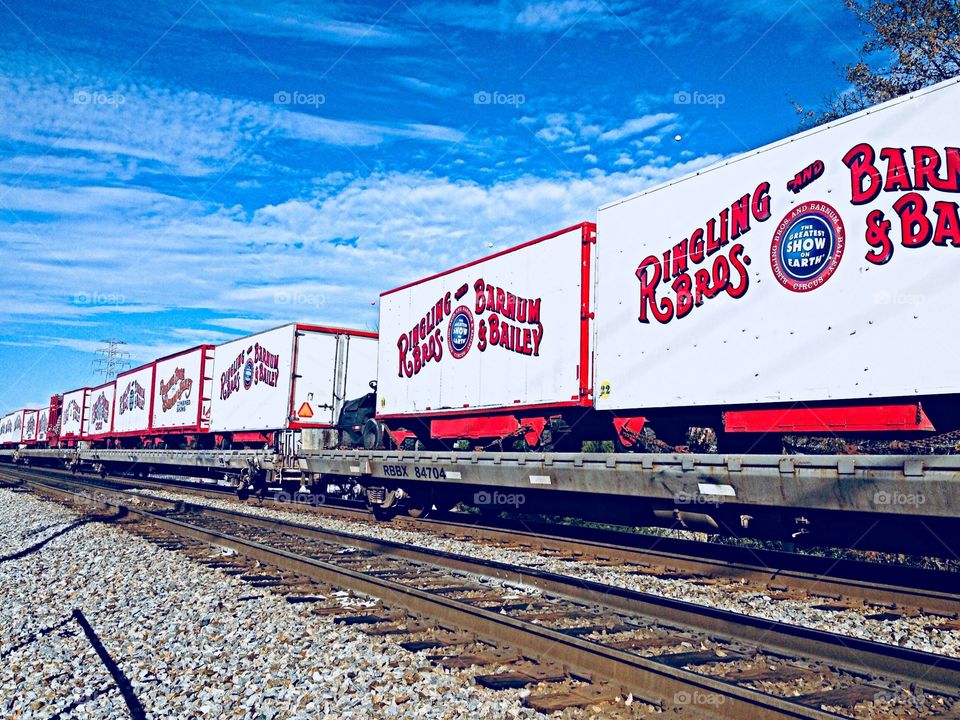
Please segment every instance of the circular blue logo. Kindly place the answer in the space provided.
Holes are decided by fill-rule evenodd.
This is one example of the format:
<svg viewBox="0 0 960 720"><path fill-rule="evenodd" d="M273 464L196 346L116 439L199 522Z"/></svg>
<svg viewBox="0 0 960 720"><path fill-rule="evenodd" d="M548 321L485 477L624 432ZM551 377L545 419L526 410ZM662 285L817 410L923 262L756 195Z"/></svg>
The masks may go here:
<svg viewBox="0 0 960 720"><path fill-rule="evenodd" d="M243 371L243 378L244 388L248 390L250 389L253 383L254 373L254 364L252 359L245 364Z"/></svg>
<svg viewBox="0 0 960 720"><path fill-rule="evenodd" d="M843 254L845 243L845 233L842 220L835 209L823 202L807 202L791 210L778 226L771 245L771 265L776 279L786 288L795 292L807 292L824 284L835 273Z"/></svg>
<svg viewBox="0 0 960 720"><path fill-rule="evenodd" d="M822 216L812 214L803 216L793 222L786 231L779 250L781 265L786 273L793 278L800 281L808 280L821 272L829 263L832 257L835 245L835 239L832 227Z"/></svg>
<svg viewBox="0 0 960 720"><path fill-rule="evenodd" d="M473 318L469 309L465 306L458 306L452 316L448 328L448 346L453 357L459 359L465 356L469 351L473 335Z"/></svg>

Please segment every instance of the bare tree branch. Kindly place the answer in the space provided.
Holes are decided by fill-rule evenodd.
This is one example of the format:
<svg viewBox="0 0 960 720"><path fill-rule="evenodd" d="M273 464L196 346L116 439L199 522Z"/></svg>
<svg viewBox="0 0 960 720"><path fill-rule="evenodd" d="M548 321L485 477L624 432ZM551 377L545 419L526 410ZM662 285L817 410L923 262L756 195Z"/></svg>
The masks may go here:
<svg viewBox="0 0 960 720"><path fill-rule="evenodd" d="M802 129L814 127L876 104L960 75L960 0L843 0L866 28L868 34L861 48L857 62L844 68L844 76L851 89L825 97L817 108L807 108L795 102Z"/></svg>

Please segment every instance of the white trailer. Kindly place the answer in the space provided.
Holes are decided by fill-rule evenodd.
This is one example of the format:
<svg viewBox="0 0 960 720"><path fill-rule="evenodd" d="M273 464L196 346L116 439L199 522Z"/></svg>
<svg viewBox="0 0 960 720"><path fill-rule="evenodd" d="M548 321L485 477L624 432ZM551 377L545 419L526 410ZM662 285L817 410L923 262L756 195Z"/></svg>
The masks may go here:
<svg viewBox="0 0 960 720"><path fill-rule="evenodd" d="M63 394L62 404L59 439L69 441L80 440L86 427L88 411L89 388L81 388Z"/></svg>
<svg viewBox="0 0 960 720"><path fill-rule="evenodd" d="M590 274L596 239L595 225L583 223L381 294L380 316L381 351L378 375L378 418L398 424L412 416L431 419L433 437L473 437L505 435L521 426L520 415L540 415L564 407L589 407L592 401L591 356Z"/></svg>
<svg viewBox="0 0 960 720"><path fill-rule="evenodd" d="M116 381L112 381L90 389L88 396L88 408L83 439L97 440L111 434L116 386Z"/></svg>
<svg viewBox="0 0 960 720"><path fill-rule="evenodd" d="M149 402L152 407L151 431L157 434L172 433L204 433L210 430L211 388L214 354L214 346L202 345L197 347L159 359L154 363L155 369L153 388Z"/></svg>
<svg viewBox="0 0 960 720"><path fill-rule="evenodd" d="M22 421L22 433L21 442L30 444L34 444L38 441L39 417L42 411L26 409L22 411L23 420Z"/></svg>
<svg viewBox="0 0 960 720"><path fill-rule="evenodd" d="M19 436L15 437L14 426L17 415L17 413L11 413L3 417L2 421L0 421L0 443L5 444L12 444L19 443Z"/></svg>
<svg viewBox="0 0 960 720"><path fill-rule="evenodd" d="M152 412L155 399L154 388L155 363L151 363L119 374L116 382L116 401L114 405L113 424L113 436L144 436L150 433L152 426Z"/></svg>
<svg viewBox="0 0 960 720"><path fill-rule="evenodd" d="M42 444L47 442L50 435L49 428L50 407L46 407L37 411L38 426L37 433L37 442Z"/></svg>
<svg viewBox="0 0 960 720"><path fill-rule="evenodd" d="M377 334L368 332L302 324L290 324L229 342L217 347L214 374L211 431L217 433L251 433L260 435L278 430L331 429L337 424L343 402L370 392L369 383L376 378L377 350Z"/></svg>
<svg viewBox="0 0 960 720"><path fill-rule="evenodd" d="M948 359L957 354L956 279L960 274L960 152L955 119L960 111L960 81L952 80L802 133L605 206L598 213L596 385L598 409L615 411L698 406L757 406L762 404L831 401L880 402L885 399L960 393L960 375ZM917 406L915 430L931 429ZM777 423L746 423L737 430L757 430Z"/></svg>

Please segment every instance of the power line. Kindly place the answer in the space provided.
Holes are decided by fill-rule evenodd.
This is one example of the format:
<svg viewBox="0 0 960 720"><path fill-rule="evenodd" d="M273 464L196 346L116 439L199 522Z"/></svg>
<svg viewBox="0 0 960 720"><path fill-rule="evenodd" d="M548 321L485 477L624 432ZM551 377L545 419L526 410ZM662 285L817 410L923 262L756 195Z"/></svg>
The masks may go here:
<svg viewBox="0 0 960 720"><path fill-rule="evenodd" d="M98 356L93 363L94 371L102 375L105 382L109 382L115 378L117 374L131 365L129 352L121 349L127 343L116 339L103 340L106 346L95 351Z"/></svg>

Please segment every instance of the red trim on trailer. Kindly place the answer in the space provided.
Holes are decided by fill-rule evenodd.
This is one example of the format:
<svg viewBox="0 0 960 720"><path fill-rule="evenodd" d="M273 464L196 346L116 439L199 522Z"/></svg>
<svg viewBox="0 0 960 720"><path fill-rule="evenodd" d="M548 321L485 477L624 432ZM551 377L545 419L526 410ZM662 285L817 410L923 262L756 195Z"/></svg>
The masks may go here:
<svg viewBox="0 0 960 720"><path fill-rule="evenodd" d="M495 416L454 419L431 419L430 428L431 439L476 439L498 437L504 437L516 432L521 427L517 417L513 415L495 415Z"/></svg>
<svg viewBox="0 0 960 720"><path fill-rule="evenodd" d="M152 433L142 430L131 430L129 431L114 431L110 433L110 437L128 437L139 436L148 437Z"/></svg>
<svg viewBox="0 0 960 720"><path fill-rule="evenodd" d="M244 432L224 433L227 434L231 434L233 442L247 443L254 442L261 442L269 444L273 444L273 439L274 433L270 432L265 433L253 431L249 432Z"/></svg>
<svg viewBox="0 0 960 720"><path fill-rule="evenodd" d="M292 427L292 422L296 417L293 406L294 402L298 377L297 370L299 355L299 344L301 325L295 325L293 335L290 377L291 382L290 387L288 403L288 410L285 424L289 427Z"/></svg>
<svg viewBox="0 0 960 720"><path fill-rule="evenodd" d="M118 390L123 377L140 372L149 367L151 370L151 390L147 409L147 427L142 429L117 432L111 434L118 437L126 437L145 434L149 435L152 429L155 398L157 392L156 381L156 360L155 360L137 367L118 374L116 380ZM116 390L115 392L114 415L114 427L115 425L116 408L118 404L116 400Z"/></svg>
<svg viewBox="0 0 960 720"><path fill-rule="evenodd" d="M148 435L152 433L153 429L153 420L155 405L155 401L157 393L157 362L153 361L152 367L151 394L149 404L147 428L145 432Z"/></svg>
<svg viewBox="0 0 960 720"><path fill-rule="evenodd" d="M39 422L40 414L44 410L34 409L24 409L18 412L23 413L21 432L21 438L20 443L28 446L40 444L37 436L39 433ZM27 428L26 418L28 414L36 415L34 433L34 437L31 441L24 438Z"/></svg>
<svg viewBox="0 0 960 720"><path fill-rule="evenodd" d="M208 357L207 356L209 351L215 352L215 345L205 344L201 346L200 378L201 386L198 393L198 407L196 429L197 433L204 433L209 431L210 421L209 416L206 420L206 425L204 425L203 410L205 398L204 395L204 389L211 389L214 380L213 376L207 378L206 374ZM208 399L212 410L212 390Z"/></svg>
<svg viewBox="0 0 960 720"><path fill-rule="evenodd" d="M87 387L80 387L63 393L61 400L61 410L64 410L63 405L63 401L66 396L78 392L83 392L83 400L81 406L80 433L70 433L62 435L58 435L58 439L70 440L75 439L82 440L85 436L84 432L86 421L86 416L87 402L91 388Z"/></svg>
<svg viewBox="0 0 960 720"><path fill-rule="evenodd" d="M216 346L212 344L202 344L187 349L158 358L153 361L153 364L173 359L190 353L202 348L206 349L215 348Z"/></svg>
<svg viewBox="0 0 960 720"><path fill-rule="evenodd" d="M381 293L381 297L427 282L464 269L522 249L569 232L589 226L596 227L593 223L583 222L528 241L521 244L460 265L421 279L411 282Z"/></svg>
<svg viewBox="0 0 960 720"><path fill-rule="evenodd" d="M581 321L580 344L580 362L578 367L579 381L580 405L591 406L593 390L592 384L591 349L591 323L595 315L591 308L592 250L597 241L596 225L592 223L584 223L582 227L581 282Z"/></svg>
<svg viewBox="0 0 960 720"><path fill-rule="evenodd" d="M50 447L56 447L60 437L58 426L60 419L60 412L62 401L62 395L54 394L50 399L48 409L48 427L46 443Z"/></svg>
<svg viewBox="0 0 960 720"><path fill-rule="evenodd" d="M836 432L899 431L934 431L935 427L924 412L920 403L907 404L824 407L796 407L730 411L724 413L724 429L728 432Z"/></svg>
<svg viewBox="0 0 960 720"><path fill-rule="evenodd" d="M89 389L88 392L88 399L92 398L99 391L109 387L113 385L114 391L114 397L111 403L109 415L109 430L95 433L89 433L84 432L83 438L93 440L102 440L112 435L113 423L113 413L116 400L116 378L114 380ZM92 405L88 408L92 411ZM86 422L84 422L84 429L86 426Z"/></svg>
<svg viewBox="0 0 960 720"><path fill-rule="evenodd" d="M289 429L332 429L336 427L335 425L326 423L319 423L315 424L299 422L291 422L287 424Z"/></svg>
<svg viewBox="0 0 960 720"><path fill-rule="evenodd" d="M364 337L374 339L378 339L378 333L375 332L352 329L297 323L296 329L301 330L305 330L329 334L340 334L352 336Z"/></svg>
<svg viewBox="0 0 960 720"><path fill-rule="evenodd" d="M471 410L468 406L457 408L428 409L423 412L401 413L378 415L376 417L383 420L396 419L424 419L425 412L447 415L455 415L461 417L479 417L488 416L508 410L512 412L529 411L582 407L588 407L593 403L572 400L553 403L531 404L518 404L503 406L479 407Z"/></svg>
<svg viewBox="0 0 960 720"><path fill-rule="evenodd" d="M212 386L213 378L207 378L206 373L208 362L207 353L215 350L217 346L210 344L203 344L154 360L154 377L153 381L154 389L151 399L150 424L149 434L154 436L173 435L189 432L200 434L209 433L209 418L205 427L203 423L204 390ZM193 424L168 427L154 427L153 418L155 407L155 396L159 391L157 371L157 367L160 362L164 362L193 353L198 351L201 353L200 360L199 375L200 387L197 393L197 409L196 420Z"/></svg>

